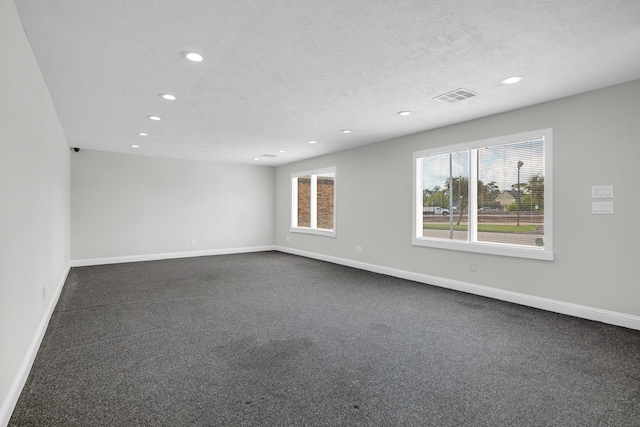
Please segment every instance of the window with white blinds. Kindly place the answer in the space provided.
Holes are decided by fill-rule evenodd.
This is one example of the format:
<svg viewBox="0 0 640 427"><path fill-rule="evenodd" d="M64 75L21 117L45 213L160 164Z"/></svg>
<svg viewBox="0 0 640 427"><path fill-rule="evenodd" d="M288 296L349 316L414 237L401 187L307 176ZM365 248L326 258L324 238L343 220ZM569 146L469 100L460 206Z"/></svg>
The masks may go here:
<svg viewBox="0 0 640 427"><path fill-rule="evenodd" d="M414 153L414 182L415 190L414 217L415 231L413 239L413 245L548 260L553 260L552 241L552 129L541 130L418 152Z"/></svg>

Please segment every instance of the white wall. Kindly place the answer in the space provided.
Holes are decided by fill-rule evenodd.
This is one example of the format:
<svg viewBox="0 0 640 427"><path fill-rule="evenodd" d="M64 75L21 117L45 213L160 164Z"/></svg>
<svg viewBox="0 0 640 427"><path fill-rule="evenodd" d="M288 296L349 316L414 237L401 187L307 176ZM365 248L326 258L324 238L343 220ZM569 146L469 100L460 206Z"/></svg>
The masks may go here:
<svg viewBox="0 0 640 427"><path fill-rule="evenodd" d="M0 0L0 163L0 426L6 423L27 375L56 299L68 271L70 222L69 149L46 85L19 19L12 0Z"/></svg>
<svg viewBox="0 0 640 427"><path fill-rule="evenodd" d="M211 253L228 250L259 248L274 245L274 185L275 169L271 167L221 164L205 162L157 158L84 150L71 156L71 256L73 260L101 260L113 258L119 260L166 254L177 255L197 251ZM198 246L192 246L192 240L197 240Z"/></svg>
<svg viewBox="0 0 640 427"><path fill-rule="evenodd" d="M637 226L640 204L636 177L640 155L640 80L506 113L279 167L276 173L276 244L288 251L307 252L350 262L360 262L470 284L640 317L640 282L633 266L638 262L636 249L640 234ZM538 261L411 246L412 172L412 153L419 150L534 130L553 127L554 137L554 243L555 261ZM290 173L335 165L337 169L337 239L290 233ZM591 185L614 185L614 216L599 216L591 214ZM467 261L479 262L479 273L467 272ZM356 245L363 247L363 254L356 254Z"/></svg>

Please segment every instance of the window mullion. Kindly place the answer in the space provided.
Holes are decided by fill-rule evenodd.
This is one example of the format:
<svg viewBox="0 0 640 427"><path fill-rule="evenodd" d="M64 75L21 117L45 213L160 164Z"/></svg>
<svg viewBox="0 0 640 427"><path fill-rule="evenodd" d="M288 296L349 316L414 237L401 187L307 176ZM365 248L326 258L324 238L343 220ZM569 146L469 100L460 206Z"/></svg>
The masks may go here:
<svg viewBox="0 0 640 427"><path fill-rule="evenodd" d="M449 216L449 239L453 239L454 234L453 223L453 218L452 203L454 195L453 175L452 154L453 153L449 153Z"/></svg>
<svg viewBox="0 0 640 427"><path fill-rule="evenodd" d="M478 192L478 149L470 149L469 179L468 212L469 220L469 241L473 243L477 242L478 208L477 198Z"/></svg>

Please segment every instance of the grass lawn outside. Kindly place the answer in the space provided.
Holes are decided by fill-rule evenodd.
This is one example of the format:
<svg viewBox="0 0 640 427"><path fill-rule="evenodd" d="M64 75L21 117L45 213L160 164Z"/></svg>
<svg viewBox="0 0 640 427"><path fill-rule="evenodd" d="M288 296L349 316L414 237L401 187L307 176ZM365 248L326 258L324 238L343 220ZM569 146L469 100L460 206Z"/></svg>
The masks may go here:
<svg viewBox="0 0 640 427"><path fill-rule="evenodd" d="M492 224L478 224L477 228L479 232L514 233L531 233L535 232L538 226L536 225L524 225L518 226L514 225ZM423 223L423 229L444 230L449 230L449 223ZM456 231L468 231L468 225L464 224L458 225L454 224L452 228Z"/></svg>

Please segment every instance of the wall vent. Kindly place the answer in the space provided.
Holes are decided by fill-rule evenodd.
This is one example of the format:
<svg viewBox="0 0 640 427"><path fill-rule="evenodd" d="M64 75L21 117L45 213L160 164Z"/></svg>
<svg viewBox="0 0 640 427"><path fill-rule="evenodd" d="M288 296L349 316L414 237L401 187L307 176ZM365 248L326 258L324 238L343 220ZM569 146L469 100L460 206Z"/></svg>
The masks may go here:
<svg viewBox="0 0 640 427"><path fill-rule="evenodd" d="M432 99L449 103L453 103L457 102L473 97L477 96L478 94L463 88L459 88L459 89L443 94Z"/></svg>

